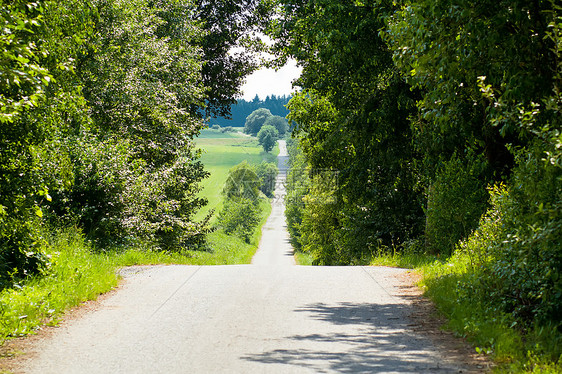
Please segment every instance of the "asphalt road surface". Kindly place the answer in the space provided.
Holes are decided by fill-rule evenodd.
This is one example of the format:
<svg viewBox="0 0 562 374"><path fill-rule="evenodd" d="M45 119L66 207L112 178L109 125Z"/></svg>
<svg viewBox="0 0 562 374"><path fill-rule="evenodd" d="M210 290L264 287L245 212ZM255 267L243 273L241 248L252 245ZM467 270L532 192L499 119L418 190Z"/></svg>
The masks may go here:
<svg viewBox="0 0 562 374"><path fill-rule="evenodd" d="M62 325L55 333L36 344L34 359L26 362L25 373L167 373L455 373L464 371L463 366L448 361L429 339L414 332L408 316L412 311L412 305L399 295L396 276L405 270L379 267L313 267L295 266L285 227L282 198L274 200L274 211L265 226L259 250L251 265L229 266L168 266L123 268L124 285L109 297L105 297L95 309ZM280 174L277 194L282 195L284 172ZM287 153L281 152L280 165L285 165Z"/></svg>

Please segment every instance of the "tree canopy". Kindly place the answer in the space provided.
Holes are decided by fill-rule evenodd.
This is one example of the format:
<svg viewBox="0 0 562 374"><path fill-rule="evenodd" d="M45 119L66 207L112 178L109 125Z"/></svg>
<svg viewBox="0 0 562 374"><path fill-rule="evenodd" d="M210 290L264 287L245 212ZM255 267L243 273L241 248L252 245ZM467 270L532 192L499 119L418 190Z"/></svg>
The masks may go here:
<svg viewBox="0 0 562 374"><path fill-rule="evenodd" d="M251 135L256 136L268 118L272 116L271 112L265 108L260 108L253 111L246 119L244 128L244 132Z"/></svg>
<svg viewBox="0 0 562 374"><path fill-rule="evenodd" d="M101 248L141 241L154 248L179 251L199 248L208 229L208 217L199 222L193 220L194 214L207 202L198 196L200 181L208 175L200 161L193 139L204 126L202 113L227 114L246 75L256 67L251 54L261 48L252 34L262 23L269 9L257 1L223 2L160 0L135 0L126 2L114 0L43 0L32 2L16 0L2 3L0 20L0 160L0 288L38 272L47 262L43 230L64 225L76 225ZM231 56L231 47L253 45L246 52Z"/></svg>
<svg viewBox="0 0 562 374"><path fill-rule="evenodd" d="M276 128L270 125L265 124L260 130L257 135L258 140L259 144L263 146L265 152L270 152L274 147L279 136L279 134Z"/></svg>
<svg viewBox="0 0 562 374"><path fill-rule="evenodd" d="M419 251L445 256L470 247L470 258L478 264L479 283L465 286L491 293L490 309L516 314L523 325L546 320L560 326L561 282L554 274L562 271L560 246L562 222L561 103L562 10L555 1L530 2L521 0L489 1L402 1L278 0L279 15L271 20L270 33L280 62L292 56L304 70L297 83L304 90L288 103L297 146L290 152L299 170L292 171L289 186L287 212L290 232L297 247L313 253L317 264L350 264L366 262L373 254L388 251ZM484 231L490 241L481 238Z"/></svg>
<svg viewBox="0 0 562 374"><path fill-rule="evenodd" d="M272 117L267 118L265 122L264 121L264 126L270 126L274 127L281 136L285 135L285 134L288 130L288 124L287 120L283 117L275 115L270 116Z"/></svg>

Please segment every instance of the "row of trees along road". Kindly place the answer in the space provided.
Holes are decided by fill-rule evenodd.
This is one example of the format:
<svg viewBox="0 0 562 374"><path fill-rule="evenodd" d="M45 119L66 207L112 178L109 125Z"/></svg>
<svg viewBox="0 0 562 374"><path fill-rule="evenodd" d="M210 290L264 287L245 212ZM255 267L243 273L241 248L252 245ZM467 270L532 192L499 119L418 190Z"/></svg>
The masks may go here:
<svg viewBox="0 0 562 374"><path fill-rule="evenodd" d="M203 126L203 115L226 115L246 75L257 67L249 53L229 54L232 48L243 44L257 50L261 46L249 36L266 18L266 8L252 0L229 2L158 0L84 0L44 1L2 0L0 10L0 213L0 288L10 285L12 281L37 273L45 262L43 233L47 226L76 225L91 239L102 245L142 240L162 249L197 248L207 230L207 219L195 223L191 217L206 201L196 197L200 181L207 176L192 141Z"/></svg>
<svg viewBox="0 0 562 374"><path fill-rule="evenodd" d="M379 251L424 251L445 257L457 250L469 254L476 281L459 292L464 295L481 293L493 309L514 314L526 327L535 321L560 326L562 313L562 176L562 9L556 0L535 1L513 0L491 1L401 0L397 1L277 0L279 14L268 27L280 62L292 56L304 69L297 83L304 90L289 101L290 119L298 125L293 132L296 144L291 149L293 170L289 176L288 222L295 247L314 253L316 264L363 264Z"/></svg>

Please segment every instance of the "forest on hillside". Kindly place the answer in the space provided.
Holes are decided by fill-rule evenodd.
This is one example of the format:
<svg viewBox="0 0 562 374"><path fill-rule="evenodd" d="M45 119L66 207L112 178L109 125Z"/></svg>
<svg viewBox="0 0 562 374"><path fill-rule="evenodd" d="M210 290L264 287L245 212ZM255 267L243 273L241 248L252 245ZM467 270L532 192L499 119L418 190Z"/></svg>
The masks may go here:
<svg viewBox="0 0 562 374"><path fill-rule="evenodd" d="M291 96L281 96L271 95L262 100L256 95L252 101L247 101L243 99L237 99L235 103L230 106L230 110L231 114L228 118L224 117L213 117L208 120L209 126L216 125L223 127L231 126L234 127L243 127L248 116L257 109L264 108L269 110L272 115L286 117L289 112L286 106L291 98Z"/></svg>

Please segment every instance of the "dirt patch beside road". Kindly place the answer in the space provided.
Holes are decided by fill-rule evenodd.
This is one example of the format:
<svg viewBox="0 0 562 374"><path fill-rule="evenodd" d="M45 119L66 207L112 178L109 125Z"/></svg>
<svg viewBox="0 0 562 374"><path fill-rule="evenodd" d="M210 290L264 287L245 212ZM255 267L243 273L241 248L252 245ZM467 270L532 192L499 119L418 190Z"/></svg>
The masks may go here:
<svg viewBox="0 0 562 374"><path fill-rule="evenodd" d="M472 368L471 371L465 371L465 373L478 373L489 372L494 365L487 355L477 354L474 347L464 339L455 335L453 332L445 330L446 319L440 315L431 300L423 296L423 291L418 285L421 280L421 273L414 271L409 271L405 273L397 275L397 279L403 284L400 287L400 295L405 298L409 299L413 306L413 311L409 316L412 321L411 326L413 330L430 338L435 345L447 356L458 362L462 363L466 366Z"/></svg>

